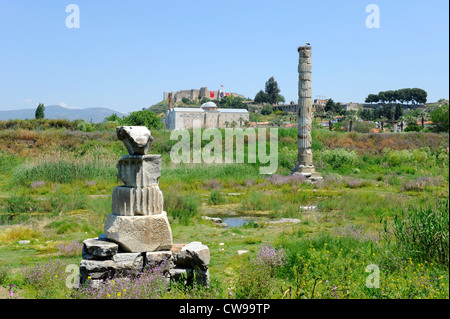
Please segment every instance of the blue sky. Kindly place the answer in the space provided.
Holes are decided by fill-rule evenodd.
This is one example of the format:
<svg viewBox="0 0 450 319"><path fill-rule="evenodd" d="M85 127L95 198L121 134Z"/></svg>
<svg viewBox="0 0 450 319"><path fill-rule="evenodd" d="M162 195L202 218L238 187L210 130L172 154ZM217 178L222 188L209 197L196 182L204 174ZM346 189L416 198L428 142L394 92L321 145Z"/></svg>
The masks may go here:
<svg viewBox="0 0 450 319"><path fill-rule="evenodd" d="M368 94L385 90L415 87L426 89L430 102L449 97L449 5L447 0L424 1L420 0L347 0L343 1L329 0L302 1L286 0L171 1L57 0L0 0L0 110L27 108L33 108L40 102L50 105L59 104L71 107L107 107L124 113L142 109L162 100L163 91L199 88L206 85L211 91L223 85L226 91L240 93L253 98L270 76L274 76L287 101L297 100L298 59L297 46L311 42L313 67L312 82L313 97L324 96L343 102L362 102ZM80 12L80 29L66 28L66 6L72 3L78 5ZM380 28L366 28L366 6L373 3L380 7Z"/></svg>

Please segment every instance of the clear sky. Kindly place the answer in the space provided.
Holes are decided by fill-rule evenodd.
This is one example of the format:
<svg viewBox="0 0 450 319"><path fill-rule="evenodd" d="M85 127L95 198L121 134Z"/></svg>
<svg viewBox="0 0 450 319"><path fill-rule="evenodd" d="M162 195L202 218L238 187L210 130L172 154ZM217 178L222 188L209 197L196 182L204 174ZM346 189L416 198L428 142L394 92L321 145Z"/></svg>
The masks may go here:
<svg viewBox="0 0 450 319"><path fill-rule="evenodd" d="M449 97L449 4L447 0L341 0L244 0L210 1L184 0L179 1L57 0L0 0L0 110L34 108L38 102L81 108L92 107L107 107L124 113L142 109L163 100L163 92L204 87L215 91L223 84L225 91L241 93L252 99L270 77L274 76L287 101L297 101L298 59L297 47L309 41L312 46L312 83L313 97L320 95L342 102L362 102L368 94L386 90L414 87L424 88L428 93L430 102ZM66 6L72 3L78 5L80 12L80 28L66 28ZM365 12L368 4L376 4L380 10L380 28L367 28L366 19L371 13Z"/></svg>

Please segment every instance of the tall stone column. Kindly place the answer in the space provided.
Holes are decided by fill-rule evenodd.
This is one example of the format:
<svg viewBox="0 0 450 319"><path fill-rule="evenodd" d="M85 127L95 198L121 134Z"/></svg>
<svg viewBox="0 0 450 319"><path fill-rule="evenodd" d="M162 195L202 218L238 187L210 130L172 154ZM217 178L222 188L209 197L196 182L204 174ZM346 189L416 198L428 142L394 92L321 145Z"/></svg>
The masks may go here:
<svg viewBox="0 0 450 319"><path fill-rule="evenodd" d="M303 46L298 48L299 56L299 67L298 65L299 79L298 89L299 97L298 104L299 108L298 113L298 157L296 165L292 172L293 175L300 174L312 179L320 179L321 177L320 173L316 172L313 164L312 155L312 138L311 134L312 124L312 101L311 78L311 46Z"/></svg>

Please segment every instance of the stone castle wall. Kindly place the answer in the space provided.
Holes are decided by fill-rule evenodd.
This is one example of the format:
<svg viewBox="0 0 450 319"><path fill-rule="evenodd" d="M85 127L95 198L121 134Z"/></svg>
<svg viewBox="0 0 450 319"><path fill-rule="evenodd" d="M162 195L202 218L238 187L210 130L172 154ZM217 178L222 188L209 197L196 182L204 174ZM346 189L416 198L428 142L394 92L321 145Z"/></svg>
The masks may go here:
<svg viewBox="0 0 450 319"><path fill-rule="evenodd" d="M196 100L201 99L205 97L211 99L211 100L215 99L220 100L219 94L219 90L213 91L209 91L207 87L203 87L199 89L182 90L178 91L171 91L173 92L165 91L163 93L163 100L164 100L168 99L169 93L173 93L173 99L174 103L180 102L183 98L187 98L191 100ZM228 93L234 96L244 98L246 98L242 95L237 93L231 92L225 92ZM211 97L210 93L213 92L215 97Z"/></svg>

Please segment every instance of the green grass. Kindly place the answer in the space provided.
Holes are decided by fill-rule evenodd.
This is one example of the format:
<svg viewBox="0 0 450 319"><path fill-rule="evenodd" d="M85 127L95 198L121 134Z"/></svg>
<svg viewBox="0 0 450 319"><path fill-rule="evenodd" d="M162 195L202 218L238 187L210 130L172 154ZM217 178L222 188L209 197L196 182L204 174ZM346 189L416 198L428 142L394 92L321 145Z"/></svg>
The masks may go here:
<svg viewBox="0 0 450 319"><path fill-rule="evenodd" d="M173 165L168 154L175 141L169 141L170 132L153 130L154 141L150 153L162 153L163 163L160 184L175 243L202 242L210 248L211 256L210 273L214 291L209 291L211 297L245 297L249 282L255 280L255 287L270 287L269 291L253 289L252 297L286 298L448 298L448 226L448 208L439 201L448 198L448 134L367 134L331 132L327 130L312 130L315 165L325 178L317 184L284 181L281 177L259 175L259 164L191 164ZM0 153L0 221L0 234L0 265L9 265L11 272L2 285L16 284L18 296L29 298L69 298L73 296L55 277L43 290L27 281L22 271L25 266L43 266L57 256L65 263L79 263L81 257L65 257L58 253L58 244L95 237L102 233L105 219L110 212L112 188L118 185L116 161L127 152L111 130L84 133L59 130L31 131L10 129L0 132L2 147ZM279 162L277 174L288 175L297 155L295 129L279 129ZM261 244L269 244L286 252L285 263L274 271L260 271L250 262L259 254ZM201 219L202 213L219 211L222 217L228 213L256 216L259 220L244 227L227 229L217 227L211 222ZM365 282L368 274L365 270L370 263L378 265L381 273L379 290L367 288ZM201 298L207 296L205 290L187 291L180 290L164 297ZM302 222L295 224L269 224L268 220L283 217L299 218ZM317 205L317 210L303 210L300 206ZM19 245L18 240L31 240L28 245ZM388 238L380 221L386 221ZM248 254L238 255L237 250L247 250ZM11 230L15 223L23 227ZM241 275L246 266L249 272Z"/></svg>
<svg viewBox="0 0 450 319"><path fill-rule="evenodd" d="M406 256L410 257L420 261L433 261L445 265L449 265L449 206L448 197L437 201L436 203L429 203L422 205L411 206L395 215L393 219L393 235L401 252Z"/></svg>

